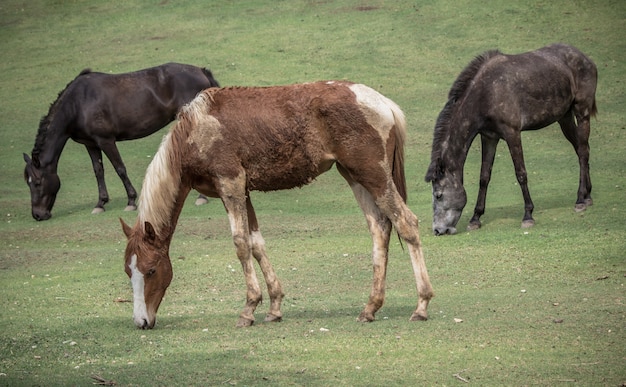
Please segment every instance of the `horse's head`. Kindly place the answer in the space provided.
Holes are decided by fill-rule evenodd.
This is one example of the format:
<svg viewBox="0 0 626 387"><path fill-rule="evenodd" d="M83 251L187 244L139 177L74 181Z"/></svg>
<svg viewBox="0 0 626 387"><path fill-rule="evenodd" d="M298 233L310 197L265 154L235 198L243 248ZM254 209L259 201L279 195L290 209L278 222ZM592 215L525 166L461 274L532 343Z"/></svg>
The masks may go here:
<svg viewBox="0 0 626 387"><path fill-rule="evenodd" d="M151 224L146 221L143 227L138 223L133 229L120 219L123 230L128 239L125 255L125 271L130 278L133 291L133 318L136 325L142 329L152 329L156 322L156 314L165 292L173 277L172 268L168 253L169 247L167 242L159 238Z"/></svg>
<svg viewBox="0 0 626 387"><path fill-rule="evenodd" d="M463 185L462 176L462 171L459 173L449 171L440 158L432 161L429 167L425 178L427 182L432 182L433 202L433 222L432 227L435 235L455 234L457 232L456 227L467 201L466 192Z"/></svg>
<svg viewBox="0 0 626 387"><path fill-rule="evenodd" d="M24 177L30 189L31 197L31 206L33 218L38 221L46 220L51 217L51 210L55 202L57 194L61 186L59 177L56 172L50 172L40 166L36 159L34 162L27 154L23 154L26 164L24 172Z"/></svg>

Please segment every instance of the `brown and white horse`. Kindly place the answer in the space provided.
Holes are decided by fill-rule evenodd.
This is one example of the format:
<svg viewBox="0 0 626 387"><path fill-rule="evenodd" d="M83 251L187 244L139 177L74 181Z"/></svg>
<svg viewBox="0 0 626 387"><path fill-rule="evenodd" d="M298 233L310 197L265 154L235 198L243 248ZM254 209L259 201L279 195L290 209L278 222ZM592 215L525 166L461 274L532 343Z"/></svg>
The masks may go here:
<svg viewBox="0 0 626 387"><path fill-rule="evenodd" d="M249 194L251 190L267 191L288 189L305 185L336 164L339 172L347 180L366 218L373 241L373 283L368 303L357 319L364 322L373 321L374 315L383 304L389 241L392 225L408 246L419 296L416 309L410 320L427 320L427 305L433 294L422 251L417 218L406 205L406 185L404 173L404 144L406 131L404 114L394 102L365 85L341 81L330 81L265 88L210 88L201 93L181 111L176 124L165 138L147 170L140 197L138 219L133 228L121 221L128 242L125 253L125 270L130 278L134 294L134 322L140 329L154 328L158 308L173 276L169 253L169 246L185 199L192 188L210 197L220 197L228 214L237 255L242 265L247 287L246 303L236 326L248 326L254 323L254 312L262 297L252 258L256 259L263 273L271 302L265 321L281 321L282 287L268 259Z"/></svg>

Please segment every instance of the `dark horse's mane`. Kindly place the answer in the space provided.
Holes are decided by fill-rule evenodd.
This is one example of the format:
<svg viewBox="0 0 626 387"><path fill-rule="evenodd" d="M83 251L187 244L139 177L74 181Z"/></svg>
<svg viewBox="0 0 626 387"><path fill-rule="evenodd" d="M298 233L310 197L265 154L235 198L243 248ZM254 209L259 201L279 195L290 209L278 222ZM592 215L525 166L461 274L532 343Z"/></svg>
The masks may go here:
<svg viewBox="0 0 626 387"><path fill-rule="evenodd" d="M440 159L442 147L441 144L446 137L447 132L450 128L449 122L453 113L453 106L464 95L472 81L484 64L492 58L501 54L500 50L489 50L478 56L468 64L454 82L448 94L448 100L439 115L437 119L434 131L433 146L433 152L431 156L431 160L435 160Z"/></svg>
<svg viewBox="0 0 626 387"><path fill-rule="evenodd" d="M51 104L47 115L43 116L40 121L38 132L35 140L35 144L31 154L33 162L39 168L39 155L44 144L45 144L46 138L50 124L62 103L65 92L76 79L82 75L90 73L91 69L87 68L82 70L76 78L68 83L63 90L60 91L55 101Z"/></svg>

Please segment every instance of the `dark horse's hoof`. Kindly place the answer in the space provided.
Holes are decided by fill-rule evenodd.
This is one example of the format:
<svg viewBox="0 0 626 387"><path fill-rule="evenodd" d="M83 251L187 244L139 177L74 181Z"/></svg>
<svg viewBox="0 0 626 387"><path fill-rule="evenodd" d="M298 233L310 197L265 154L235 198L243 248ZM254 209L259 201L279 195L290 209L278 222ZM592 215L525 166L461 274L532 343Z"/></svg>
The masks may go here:
<svg viewBox="0 0 626 387"><path fill-rule="evenodd" d="M467 230L470 231L476 230L481 228L481 222L479 221L473 221L475 222L470 222L467 227Z"/></svg>
<svg viewBox="0 0 626 387"><path fill-rule="evenodd" d="M586 210L588 206L589 206L593 205L593 201L590 197L589 199L584 199L586 200L582 203L576 203L575 208L575 212L581 212Z"/></svg>
<svg viewBox="0 0 626 387"><path fill-rule="evenodd" d="M521 226L521 228L529 228L534 226L535 225L535 221L532 219L528 220L523 220Z"/></svg>

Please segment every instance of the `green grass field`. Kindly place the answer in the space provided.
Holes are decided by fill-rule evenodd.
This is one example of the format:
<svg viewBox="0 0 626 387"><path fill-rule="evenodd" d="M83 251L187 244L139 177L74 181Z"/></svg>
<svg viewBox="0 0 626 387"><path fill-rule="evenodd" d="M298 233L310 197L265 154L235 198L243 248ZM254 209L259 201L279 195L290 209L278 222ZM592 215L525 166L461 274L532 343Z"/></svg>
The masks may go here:
<svg viewBox="0 0 626 387"><path fill-rule="evenodd" d="M626 156L626 42L626 3L620 0L531 2L421 1L161 1L6 1L0 5L0 386L92 385L94 375L119 386L226 385L378 386L383 385L622 385L626 382ZM368 84L397 102L406 113L409 129L406 164L410 206L419 217L427 263L435 291L427 323L408 322L417 298L407 252L394 240L391 248L386 302L371 325L355 322L369 294L371 277L370 238L363 218L349 188L334 169L303 189L252 195L271 258L286 292L283 323L262 323L268 305L257 308L257 324L247 329L234 328L245 298L245 286L230 236L227 217L219 200L197 208L190 194L170 250L175 276L159 311L156 329L146 332L134 328L131 302L132 292L122 264L125 239L117 218L133 223L137 214L123 212L126 200L122 185L107 161L105 167L111 199L104 214L90 215L97 200L96 184L85 147L69 141L58 165L62 186L50 220L38 223L31 218L29 191L23 180L23 153L31 153L40 118L62 89L84 68L113 73L129 71L174 61L209 67L222 85L274 85L325 79L347 79ZM520 229L523 202L506 145L500 144L481 230L435 239L430 228L432 217L430 186L422 180L429 162L433 126L451 85L463 67L484 50L498 48L510 54L531 50L553 42L574 44L593 59L600 70L597 97L599 116L592 121L591 160L594 205L582 214L573 211L578 181L578 162L573 150L556 125L523 137L530 189L535 205L535 228ZM133 183L139 189L145 171L166 130L148 138L118 144ZM476 198L480 157L479 143L473 146L466 165L465 178L469 201L458 228L466 227Z"/></svg>

